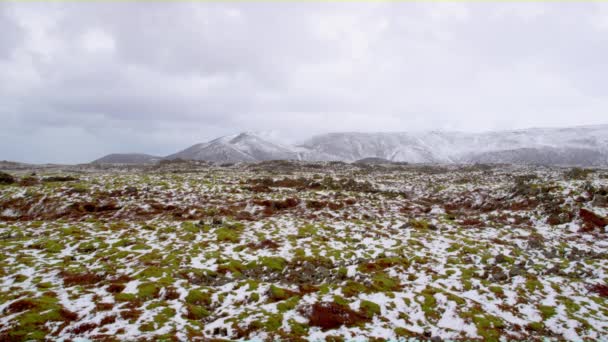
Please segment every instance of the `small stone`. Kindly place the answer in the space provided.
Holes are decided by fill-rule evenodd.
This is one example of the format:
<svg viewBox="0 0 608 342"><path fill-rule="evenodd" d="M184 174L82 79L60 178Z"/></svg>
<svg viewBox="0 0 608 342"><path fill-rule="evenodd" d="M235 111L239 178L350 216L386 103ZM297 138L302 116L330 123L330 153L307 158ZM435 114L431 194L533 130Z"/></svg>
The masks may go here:
<svg viewBox="0 0 608 342"><path fill-rule="evenodd" d="M605 207L608 203L608 199L607 197L602 195L596 194L593 198L592 203L590 203L594 206L599 207Z"/></svg>
<svg viewBox="0 0 608 342"><path fill-rule="evenodd" d="M503 263L507 262L507 258L506 256L502 254L498 254L495 258L495 262L498 263Z"/></svg>
<svg viewBox="0 0 608 342"><path fill-rule="evenodd" d="M527 273L525 268L520 266L515 266L510 270L509 275L510 277L521 276L525 276L526 274Z"/></svg>

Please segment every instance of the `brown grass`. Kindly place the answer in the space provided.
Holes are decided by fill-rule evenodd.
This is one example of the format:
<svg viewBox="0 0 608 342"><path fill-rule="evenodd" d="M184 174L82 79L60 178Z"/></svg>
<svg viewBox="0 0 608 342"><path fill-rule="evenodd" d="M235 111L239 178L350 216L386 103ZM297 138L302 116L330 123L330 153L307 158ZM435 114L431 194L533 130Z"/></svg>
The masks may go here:
<svg viewBox="0 0 608 342"><path fill-rule="evenodd" d="M346 306L331 302L314 303L307 311L303 313L308 315L310 326L317 326L324 330L335 329L344 325L349 326L356 325L363 322L368 321L368 318Z"/></svg>

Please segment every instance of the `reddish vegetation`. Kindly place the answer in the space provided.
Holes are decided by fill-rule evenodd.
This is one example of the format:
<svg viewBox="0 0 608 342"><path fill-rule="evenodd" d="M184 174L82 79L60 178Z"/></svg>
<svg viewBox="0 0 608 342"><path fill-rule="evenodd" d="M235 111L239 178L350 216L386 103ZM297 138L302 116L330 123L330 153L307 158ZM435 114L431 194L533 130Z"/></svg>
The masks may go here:
<svg viewBox="0 0 608 342"><path fill-rule="evenodd" d="M593 285L593 286L589 288L590 291L599 294L599 296L604 297L608 297L608 285L598 284L597 285Z"/></svg>
<svg viewBox="0 0 608 342"><path fill-rule="evenodd" d="M265 185L258 184L256 185L245 188L248 190L252 192L259 193L267 193L272 192L272 189L269 187Z"/></svg>
<svg viewBox="0 0 608 342"><path fill-rule="evenodd" d="M269 239L267 239L257 243L258 244L252 242L252 243L247 244L248 247L254 249L276 249L280 246L277 243Z"/></svg>
<svg viewBox="0 0 608 342"><path fill-rule="evenodd" d="M73 207L77 210L83 212L92 213L96 212L115 211L121 208L115 201L105 201L100 203L94 202L87 202L75 204Z"/></svg>
<svg viewBox="0 0 608 342"><path fill-rule="evenodd" d="M335 329L344 325L351 326L368 320L368 318L361 314L352 310L346 306L331 302L320 302L312 305L308 313L309 323L310 326L317 326L324 330Z"/></svg>
<svg viewBox="0 0 608 342"><path fill-rule="evenodd" d="M22 299L17 301L10 304L7 309L4 309L9 313L14 313L32 309L36 307L36 303L29 299Z"/></svg>
<svg viewBox="0 0 608 342"><path fill-rule="evenodd" d="M254 215L247 211L240 211L236 213L235 217L237 220L248 221L254 221L255 219Z"/></svg>
<svg viewBox="0 0 608 342"><path fill-rule="evenodd" d="M296 207L300 204L300 199L296 198L288 198L282 201L276 200L254 200L253 203L264 207L263 213L268 216L272 215L277 211L283 210Z"/></svg>
<svg viewBox="0 0 608 342"><path fill-rule="evenodd" d="M331 210L336 210L343 209L345 207L344 203L340 202L330 202L329 201L328 206Z"/></svg>
<svg viewBox="0 0 608 342"><path fill-rule="evenodd" d="M31 176L27 177L25 177L20 180L19 185L24 186L31 186L39 184L39 180L35 177Z"/></svg>
<svg viewBox="0 0 608 342"><path fill-rule="evenodd" d="M319 291L319 288L320 287L309 284L303 284L299 285L299 290L300 294L304 295L306 294L313 293Z"/></svg>
<svg viewBox="0 0 608 342"><path fill-rule="evenodd" d="M107 316L102 319L100 323L101 326L114 323L116 320L116 316L114 315L110 315L112 316Z"/></svg>
<svg viewBox="0 0 608 342"><path fill-rule="evenodd" d="M82 334L86 332L90 331L98 327L98 325L94 323L83 323L76 327L71 330L72 333L77 334Z"/></svg>
<svg viewBox="0 0 608 342"><path fill-rule="evenodd" d="M101 311L107 311L113 309L114 305L113 303L96 303L96 310Z"/></svg>
<svg viewBox="0 0 608 342"><path fill-rule="evenodd" d="M62 275L64 282L64 286L83 285L90 285L95 284L103 280L103 276L93 273L81 273L77 274L67 273L63 273Z"/></svg>
<svg viewBox="0 0 608 342"><path fill-rule="evenodd" d="M174 287L169 287L165 290L163 298L166 300L174 300L179 298L180 296L180 295Z"/></svg>
<svg viewBox="0 0 608 342"><path fill-rule="evenodd" d="M123 291L126 285L118 283L114 283L110 285L109 286L107 290L110 293L119 293Z"/></svg>
<svg viewBox="0 0 608 342"><path fill-rule="evenodd" d="M141 310L131 309L129 310L121 311L120 314L123 319L128 320L137 320L140 316L142 313L142 311Z"/></svg>
<svg viewBox="0 0 608 342"><path fill-rule="evenodd" d="M476 226L474 227L480 226L483 224L480 220L472 218L466 218L468 219L464 219L461 224L464 226Z"/></svg>
<svg viewBox="0 0 608 342"><path fill-rule="evenodd" d="M594 213L586 209L582 208L579 211L579 215L583 222L589 225L595 226L596 227L600 227L600 228L605 226L608 225L608 220L605 218L601 217Z"/></svg>
<svg viewBox="0 0 608 342"><path fill-rule="evenodd" d="M78 314L64 308L62 308L59 312L62 318L66 321L74 321L78 320L79 316Z"/></svg>
<svg viewBox="0 0 608 342"><path fill-rule="evenodd" d="M315 210L319 210L324 208L327 206L328 202L326 201L309 200L306 204L307 208Z"/></svg>
<svg viewBox="0 0 608 342"><path fill-rule="evenodd" d="M346 205L354 205L356 202L356 200L352 198L349 198L344 201Z"/></svg>

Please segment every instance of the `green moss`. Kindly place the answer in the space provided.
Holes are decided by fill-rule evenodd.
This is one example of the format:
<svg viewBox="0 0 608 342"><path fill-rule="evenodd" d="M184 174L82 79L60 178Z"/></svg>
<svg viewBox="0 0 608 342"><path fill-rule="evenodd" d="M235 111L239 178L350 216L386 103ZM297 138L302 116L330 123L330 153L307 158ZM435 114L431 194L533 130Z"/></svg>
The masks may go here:
<svg viewBox="0 0 608 342"><path fill-rule="evenodd" d="M530 322L528 325L529 328L536 331L542 331L544 328L544 324L541 322Z"/></svg>
<svg viewBox="0 0 608 342"><path fill-rule="evenodd" d="M138 298L135 294L129 293L118 293L114 295L115 300L120 302L131 301L137 301L138 299Z"/></svg>
<svg viewBox="0 0 608 342"><path fill-rule="evenodd" d="M157 297L159 293L160 289L157 283L143 283L145 284L140 284L138 287L138 293L137 295L139 299L145 300L149 300Z"/></svg>
<svg viewBox="0 0 608 342"><path fill-rule="evenodd" d="M143 332L148 332L156 330L154 323L155 322L147 322L145 323L144 323L139 326L139 330Z"/></svg>
<svg viewBox="0 0 608 342"><path fill-rule="evenodd" d="M209 316L210 314L208 310L204 307L199 305L192 305L188 304L187 306L188 316L190 319L199 320Z"/></svg>
<svg viewBox="0 0 608 342"><path fill-rule="evenodd" d="M541 282L536 278L528 278L526 281L525 286L527 290L531 293L532 293L538 290L543 290L543 286Z"/></svg>
<svg viewBox="0 0 608 342"><path fill-rule="evenodd" d="M53 240L46 240L43 245L44 250L49 253L59 253L64 249L64 245L61 243L57 241Z"/></svg>
<svg viewBox="0 0 608 342"><path fill-rule="evenodd" d="M271 314L269 315L264 323L264 329L269 332L272 332L277 330L282 326L283 316L280 312L279 314Z"/></svg>
<svg viewBox="0 0 608 342"><path fill-rule="evenodd" d="M580 310L581 306L574 301L570 298L565 296L558 296L557 299L565 306L566 310L567 313L571 315L575 313Z"/></svg>
<svg viewBox="0 0 608 342"><path fill-rule="evenodd" d="M290 329L293 335L294 334L298 336L303 336L308 334L309 326L305 324L301 323L298 322L293 319L289 319L288 322Z"/></svg>
<svg viewBox="0 0 608 342"><path fill-rule="evenodd" d="M36 298L28 299L33 307L19 315L16 319L16 325L7 334L10 340L44 340L46 335L46 328L43 326L49 322L58 321L63 321L60 311L62 308L57 298L49 296L44 296Z"/></svg>
<svg viewBox="0 0 608 342"><path fill-rule="evenodd" d="M429 228L429 222L423 219L410 219L408 223L409 226L415 229L420 229L425 230Z"/></svg>
<svg viewBox="0 0 608 342"><path fill-rule="evenodd" d="M173 308L168 307L164 307L154 318L154 322L156 323L157 329L162 327L170 320L175 316L176 312Z"/></svg>
<svg viewBox="0 0 608 342"><path fill-rule="evenodd" d="M226 227L221 227L216 230L217 241L220 242L227 242L238 243L240 240L240 233L236 230Z"/></svg>
<svg viewBox="0 0 608 342"><path fill-rule="evenodd" d="M421 308L427 318L432 321L440 320L440 316L437 310L437 304L436 300L434 296L436 292L436 290L430 287L428 287L422 291L421 294L423 298L422 300L418 299L419 303L421 304Z"/></svg>
<svg viewBox="0 0 608 342"><path fill-rule="evenodd" d="M492 292L498 295L503 295L504 293L502 287L498 286L490 286L489 289Z"/></svg>
<svg viewBox="0 0 608 342"><path fill-rule="evenodd" d="M458 296L451 293L447 293L447 291L445 294L449 300L456 302L459 305L464 305L466 304L466 300L463 298Z"/></svg>
<svg viewBox="0 0 608 342"><path fill-rule="evenodd" d="M471 319L476 326L478 334L484 338L484 340L493 341L498 341L498 340L502 334L502 330L505 326L505 323L498 317L482 312L480 308L476 307L470 312L460 314Z"/></svg>
<svg viewBox="0 0 608 342"><path fill-rule="evenodd" d="M154 266L153 266L145 268L141 273L140 273L136 276L139 278L162 278L165 273L165 269Z"/></svg>
<svg viewBox="0 0 608 342"><path fill-rule="evenodd" d="M298 228L297 238L304 238L309 237L316 236L318 232L318 230L314 225L308 224L306 225Z"/></svg>
<svg viewBox="0 0 608 342"><path fill-rule="evenodd" d="M381 309L379 305L373 302L365 300L362 300L360 304L360 310L366 317L371 318L376 315L380 315L381 313Z"/></svg>
<svg viewBox="0 0 608 342"><path fill-rule="evenodd" d="M398 279L390 277L386 274L381 272L377 274L372 278L372 282L374 290L383 292L392 291L398 289L400 284Z"/></svg>
<svg viewBox="0 0 608 342"><path fill-rule="evenodd" d="M346 283L342 288L342 292L346 297L350 297L357 296L361 293L365 292L368 288L366 286L360 283L353 281L350 280L346 282Z"/></svg>
<svg viewBox="0 0 608 342"><path fill-rule="evenodd" d="M258 263L262 266L274 271L282 271L286 266L287 262L284 258L280 257L261 257L258 259Z"/></svg>
<svg viewBox="0 0 608 342"><path fill-rule="evenodd" d="M269 290L268 294L271 300L275 301L279 301L284 300L290 298L294 296L294 293L295 292L271 285L269 289Z"/></svg>
<svg viewBox="0 0 608 342"><path fill-rule="evenodd" d="M181 228L185 231L193 233L197 233L201 231L201 227L192 222L184 222L181 224Z"/></svg>
<svg viewBox="0 0 608 342"><path fill-rule="evenodd" d="M538 308L544 320L546 320L556 315L557 313L556 308L551 306L539 305Z"/></svg>
<svg viewBox="0 0 608 342"><path fill-rule="evenodd" d="M80 253L90 253L96 251L98 247L97 246L94 242L86 241L88 242L82 242L82 243L78 245L77 250Z"/></svg>
<svg viewBox="0 0 608 342"><path fill-rule="evenodd" d="M347 306L350 304L346 299L338 295L334 295L333 297L333 301L338 304L340 305Z"/></svg>
<svg viewBox="0 0 608 342"><path fill-rule="evenodd" d="M228 262L218 265L217 273L230 273L236 276L240 276L241 274L246 268L240 261L231 259Z"/></svg>
<svg viewBox="0 0 608 342"><path fill-rule="evenodd" d="M40 290L45 290L53 287L53 283L49 282L40 282L36 284L37 288L42 289Z"/></svg>
<svg viewBox="0 0 608 342"><path fill-rule="evenodd" d="M404 328L398 327L394 329L395 334L399 337L415 337L419 335L417 334Z"/></svg>
<svg viewBox="0 0 608 342"><path fill-rule="evenodd" d="M285 312L294 309L300 301L300 297L298 296L293 296L287 300L278 304L277 305L277 309L281 312Z"/></svg>
<svg viewBox="0 0 608 342"><path fill-rule="evenodd" d="M191 304L204 305L210 305L211 303L211 296L208 292L204 292L198 289L191 289L185 299L187 303Z"/></svg>
<svg viewBox="0 0 608 342"><path fill-rule="evenodd" d="M259 287L259 282L255 280L249 280L244 283L249 286L248 289L250 291L256 291Z"/></svg>
<svg viewBox="0 0 608 342"><path fill-rule="evenodd" d="M20 283L28 279L28 277L22 274L17 274L15 277L14 282L16 283Z"/></svg>

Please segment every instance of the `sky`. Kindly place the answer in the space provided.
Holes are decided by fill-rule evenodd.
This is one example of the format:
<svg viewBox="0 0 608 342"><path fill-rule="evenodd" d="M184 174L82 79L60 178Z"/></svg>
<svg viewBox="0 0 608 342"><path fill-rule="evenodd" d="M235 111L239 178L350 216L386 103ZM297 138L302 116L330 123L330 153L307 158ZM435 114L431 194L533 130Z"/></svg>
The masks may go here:
<svg viewBox="0 0 608 342"><path fill-rule="evenodd" d="M91 161L109 153L132 152L167 155L196 143L243 131L272 131L278 139L295 143L315 134L340 131L366 132L443 130L478 131L539 127L608 124L608 3L551 2L373 2L338 3L324 2L144 2L14 2L0 2L0 159L27 162L81 163Z"/></svg>

